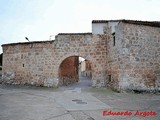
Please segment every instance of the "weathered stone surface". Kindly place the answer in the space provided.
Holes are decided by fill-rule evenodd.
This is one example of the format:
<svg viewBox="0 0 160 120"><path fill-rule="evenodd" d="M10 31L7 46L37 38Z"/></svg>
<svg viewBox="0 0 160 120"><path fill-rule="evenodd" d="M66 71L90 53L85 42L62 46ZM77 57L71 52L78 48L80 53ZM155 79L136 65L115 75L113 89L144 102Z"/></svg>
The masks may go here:
<svg viewBox="0 0 160 120"><path fill-rule="evenodd" d="M57 35L55 40L53 41L34 42L26 43L21 43L8 45L4 45L3 48L4 55L3 60L4 60L3 67L3 76L4 82L11 81L12 81L12 84L32 84L32 85L53 87L61 85L61 79L64 74L62 75L59 74L60 66L65 59L72 56L79 56L84 58L92 63L92 78L95 82L94 86L100 86L98 87L104 86L104 82L106 79L105 75L106 53L106 43L107 39L106 35L94 35L90 34L74 35L70 35L66 34L68 35ZM68 76L62 78L66 79L66 84L69 84L76 81L78 76L70 77L69 73L70 75L71 68L68 72ZM67 72L63 71L63 73L67 74ZM11 73L13 74L8 74Z"/></svg>
<svg viewBox="0 0 160 120"><path fill-rule="evenodd" d="M119 24L115 29L115 46L113 46L113 37L110 29L107 27L104 29L106 34L110 35L109 38L107 45L108 45L107 52L107 64L106 62L107 69L106 74L110 75L112 76L112 80L108 82L108 85L112 87L120 90L124 90L128 89L132 90L136 89L141 90L147 90L160 89L159 87L160 77L159 78L160 70L160 64L159 66L160 60L160 44L159 40L160 36L160 28L153 27L140 25L131 24L123 23L119 23Z"/></svg>
<svg viewBox="0 0 160 120"><path fill-rule="evenodd" d="M76 81L78 77L76 74L73 74L73 70L71 70L72 75L68 72L69 76L63 74L59 74L60 66L65 59L72 56L76 57L79 56L84 58L91 63L92 81L92 86L96 87L100 87L107 86L119 90L128 90L126 89L135 90L155 90L160 89L160 28L155 26L158 23L155 23L152 27L150 23L145 23L141 24L134 21L127 22L121 21L117 21L103 22L100 27L104 28L99 28L97 22L93 29L97 27L104 32L96 33L98 29L97 29L91 34L86 33L82 34L58 34L55 40L53 41L32 42L26 43L19 43L3 45L3 80L5 83L20 84L31 84L40 86L57 87L63 83L68 84L72 83ZM65 78L65 82L61 80Z"/></svg>

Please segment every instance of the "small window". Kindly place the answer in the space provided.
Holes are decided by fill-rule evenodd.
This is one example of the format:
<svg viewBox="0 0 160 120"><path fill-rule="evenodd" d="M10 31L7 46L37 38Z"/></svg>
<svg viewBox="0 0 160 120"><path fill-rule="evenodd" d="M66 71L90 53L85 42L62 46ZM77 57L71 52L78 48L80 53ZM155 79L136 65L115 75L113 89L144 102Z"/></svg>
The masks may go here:
<svg viewBox="0 0 160 120"><path fill-rule="evenodd" d="M23 66L24 68L24 63Z"/></svg>
<svg viewBox="0 0 160 120"><path fill-rule="evenodd" d="M113 46L115 46L115 33L116 32L112 33L113 39Z"/></svg>
<svg viewBox="0 0 160 120"><path fill-rule="evenodd" d="M107 76L109 77L109 82L111 82L112 78L112 76L111 75Z"/></svg>

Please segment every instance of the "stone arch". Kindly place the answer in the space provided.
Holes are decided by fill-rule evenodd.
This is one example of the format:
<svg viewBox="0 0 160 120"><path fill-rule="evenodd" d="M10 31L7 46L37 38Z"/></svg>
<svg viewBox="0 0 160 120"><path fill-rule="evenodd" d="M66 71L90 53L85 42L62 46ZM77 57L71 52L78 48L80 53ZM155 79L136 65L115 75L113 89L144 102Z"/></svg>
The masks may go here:
<svg viewBox="0 0 160 120"><path fill-rule="evenodd" d="M10 79L8 81L12 83L21 84L22 77L23 77L23 82L22 84L30 84L46 86L51 87L58 87L59 85L59 80L58 75L59 67L63 60L70 56L79 56L84 58L92 63L91 67L92 69L92 86L97 87L101 87L105 85L106 77L106 55L107 51L106 47L107 37L106 38L102 35L82 34L77 33L75 34L59 34L57 35L55 40L53 41L41 41L29 43L21 43L4 45L3 47L5 56L4 68L5 68L4 71L3 78ZM8 78L8 74L10 76L10 73L13 73L15 76L11 77ZM32 49L30 48L30 44L32 44ZM15 75L16 72L18 74ZM26 59L22 58L25 57ZM18 65L19 67L15 66Z"/></svg>
<svg viewBox="0 0 160 120"><path fill-rule="evenodd" d="M64 55L59 59L58 64L59 65L60 65L62 61L63 61L67 58L71 56L78 56L90 61L93 63L93 58L92 57L88 55L84 55L77 53L72 53Z"/></svg>
<svg viewBox="0 0 160 120"><path fill-rule="evenodd" d="M60 73L59 74L60 70L60 67L63 62L64 61L68 58L73 57L81 57L90 62L91 63L91 67L92 71L91 70L92 75L92 79L94 79L94 65L93 58L92 58L89 56L82 55L77 53L78 54L70 54L64 55L64 56L60 58L60 61L59 59L57 66L58 64L58 71L57 69L58 75L58 77L57 75L59 82L60 87L62 85L61 81L62 82L59 75Z"/></svg>

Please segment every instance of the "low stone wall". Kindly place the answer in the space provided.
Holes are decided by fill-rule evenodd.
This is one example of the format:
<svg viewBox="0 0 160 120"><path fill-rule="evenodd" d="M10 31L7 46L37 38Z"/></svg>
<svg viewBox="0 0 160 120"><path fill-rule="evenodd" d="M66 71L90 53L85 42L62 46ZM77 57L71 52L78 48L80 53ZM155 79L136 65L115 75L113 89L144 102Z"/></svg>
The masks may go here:
<svg viewBox="0 0 160 120"><path fill-rule="evenodd" d="M100 87L105 86L106 74L105 76L106 47L107 35L93 35L90 33L83 33L81 34L61 34L57 35L55 40L53 41L40 41L21 43L16 43L3 45L3 79L4 83L13 84L28 84L40 86L54 87L58 87L61 83L61 76L59 74L59 69L62 62L67 58L73 56L79 56L84 58L92 63L92 70L93 68L92 76L93 86L98 87ZM74 78L76 82L77 81L77 77L71 77ZM67 84L71 82L69 82L64 83ZM63 77L62 77L63 80L65 78ZM71 71L73 70L68 70ZM66 79L66 74L65 77Z"/></svg>

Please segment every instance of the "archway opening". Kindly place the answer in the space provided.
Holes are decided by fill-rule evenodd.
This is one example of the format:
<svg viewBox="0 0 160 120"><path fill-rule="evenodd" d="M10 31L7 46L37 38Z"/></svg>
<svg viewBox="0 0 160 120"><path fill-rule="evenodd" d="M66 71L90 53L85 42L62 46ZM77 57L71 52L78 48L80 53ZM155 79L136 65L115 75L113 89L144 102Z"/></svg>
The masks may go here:
<svg viewBox="0 0 160 120"><path fill-rule="evenodd" d="M60 63L59 72L59 80L60 86L63 86L74 85L78 87L88 87L92 85L92 71L91 67L92 65L90 61L78 56L71 56L63 60L61 64Z"/></svg>
<svg viewBox="0 0 160 120"><path fill-rule="evenodd" d="M88 77L86 78L91 79L92 78L92 74L91 63L90 61L85 59L81 57L79 57L79 76L82 77Z"/></svg>

